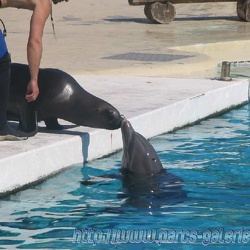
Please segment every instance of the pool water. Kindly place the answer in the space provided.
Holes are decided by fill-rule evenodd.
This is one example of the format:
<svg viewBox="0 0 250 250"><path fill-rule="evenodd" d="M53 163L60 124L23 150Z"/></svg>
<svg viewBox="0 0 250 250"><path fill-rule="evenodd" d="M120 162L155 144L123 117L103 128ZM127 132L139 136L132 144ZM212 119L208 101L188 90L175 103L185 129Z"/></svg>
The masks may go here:
<svg viewBox="0 0 250 250"><path fill-rule="evenodd" d="M172 133L156 137L150 141L157 151L164 166L170 173L183 179L182 187L183 193L182 199L171 197L171 202L165 192L163 196L145 193L149 202L142 202L140 194L135 192L132 203L129 196L124 189L121 179L115 175L119 172L122 152L84 165L77 165L50 179L41 184L0 200L0 249L119 249L250 249L250 105L246 105L219 117L203 121L195 126L185 128ZM94 182L88 185L82 185L81 181L94 177Z"/></svg>
<svg viewBox="0 0 250 250"><path fill-rule="evenodd" d="M233 78L249 78L250 80L250 61L243 61L237 62L231 62L230 71L230 76Z"/></svg>
<svg viewBox="0 0 250 250"><path fill-rule="evenodd" d="M230 64L230 77L233 78L241 78L241 79L245 78L250 79L250 61L231 61ZM219 64L218 64L216 69L217 73L217 76L215 77L219 78L221 77L222 63L221 63Z"/></svg>

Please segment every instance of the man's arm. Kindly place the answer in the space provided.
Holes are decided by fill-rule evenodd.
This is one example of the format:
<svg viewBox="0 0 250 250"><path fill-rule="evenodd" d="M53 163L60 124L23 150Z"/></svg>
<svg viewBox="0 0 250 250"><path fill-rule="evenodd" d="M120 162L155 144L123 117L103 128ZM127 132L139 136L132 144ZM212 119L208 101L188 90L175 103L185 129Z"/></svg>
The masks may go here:
<svg viewBox="0 0 250 250"><path fill-rule="evenodd" d="M27 47L27 58L30 70L30 82L28 83L27 92L25 97L27 101L34 101L37 97L39 93L38 82L38 77L39 69L41 61L42 53L42 40L45 23L51 11L51 7L50 0L34 0L34 7L32 16L30 22L30 30L28 42Z"/></svg>
<svg viewBox="0 0 250 250"><path fill-rule="evenodd" d="M25 97L27 101L34 101L37 97L39 93L38 82L38 76L39 70L42 54L42 39L45 23L51 11L51 5L50 0L1 0L2 8L8 7L12 7L26 9L33 11L30 23L30 30L28 42L27 47L27 58L30 70L31 78L27 88L27 92ZM65 1L67 2L70 0L53 0L54 4Z"/></svg>

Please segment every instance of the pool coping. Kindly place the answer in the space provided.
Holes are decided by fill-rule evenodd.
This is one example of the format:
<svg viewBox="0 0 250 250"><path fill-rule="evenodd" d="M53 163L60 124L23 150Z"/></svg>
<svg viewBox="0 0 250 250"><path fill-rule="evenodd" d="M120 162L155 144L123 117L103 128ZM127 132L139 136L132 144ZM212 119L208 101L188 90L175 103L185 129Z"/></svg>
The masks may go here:
<svg viewBox="0 0 250 250"><path fill-rule="evenodd" d="M76 136L70 136L67 138L45 146L0 159L0 196L6 195L24 188L29 185L42 181L50 176L55 174L70 166L103 157L122 149L122 141L120 129L113 131L97 129L93 129ZM249 81L246 79L237 79L231 83L221 87L195 95L162 107L134 116L129 119L135 130L148 138L163 134L194 123L215 114L227 111L235 107L243 104L249 102Z"/></svg>

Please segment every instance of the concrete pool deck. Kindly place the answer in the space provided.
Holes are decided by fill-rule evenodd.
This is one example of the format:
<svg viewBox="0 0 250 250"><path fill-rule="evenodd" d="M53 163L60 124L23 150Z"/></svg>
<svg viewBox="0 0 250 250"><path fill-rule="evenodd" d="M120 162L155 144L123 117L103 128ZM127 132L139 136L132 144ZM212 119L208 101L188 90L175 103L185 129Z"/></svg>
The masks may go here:
<svg viewBox="0 0 250 250"><path fill-rule="evenodd" d="M249 98L249 82L245 79L234 79L230 82L219 81L208 79L217 75L217 64L225 60L232 61L250 61L249 47L250 23L242 22L237 19L234 3L181 4L176 6L177 10L177 17L170 25L156 25L147 20L143 13L143 8L129 6L126 0L110 0L100 5L92 0L72 2L59 4L53 8L57 38L53 38L50 21L46 25L44 40L44 54L41 67L52 67L59 68L73 75L87 91L108 101L130 120L138 132L149 138L195 122L208 116L247 102ZM122 148L121 134L119 130L113 131L92 129L83 127L73 127L66 122L60 121L68 128L60 133L46 130L41 122L39 132L35 137L22 142L0 142L0 194L13 190L42 179L71 165L98 158ZM1 10L1 17L5 22L8 32L7 42L14 62L26 62L26 56L25 52L29 18L25 10Z"/></svg>

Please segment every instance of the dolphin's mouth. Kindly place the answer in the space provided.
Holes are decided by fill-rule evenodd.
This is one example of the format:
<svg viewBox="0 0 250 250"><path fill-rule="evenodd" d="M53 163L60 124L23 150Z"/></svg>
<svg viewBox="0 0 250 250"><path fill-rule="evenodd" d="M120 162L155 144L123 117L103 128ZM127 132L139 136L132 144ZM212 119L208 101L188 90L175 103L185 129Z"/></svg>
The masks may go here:
<svg viewBox="0 0 250 250"><path fill-rule="evenodd" d="M120 116L122 120L121 121L121 128L127 120L124 115L121 114Z"/></svg>
<svg viewBox="0 0 250 250"><path fill-rule="evenodd" d="M122 119L121 124L121 128L122 130L125 134L129 132L127 131L131 131L129 130L133 131L133 129L129 121L122 115L121 114ZM128 132L125 132L126 131Z"/></svg>
<svg viewBox="0 0 250 250"><path fill-rule="evenodd" d="M134 130L129 121L122 115L121 128L122 137L123 141L123 148L125 152L126 150L126 148L129 147L130 142L131 143L134 132Z"/></svg>

